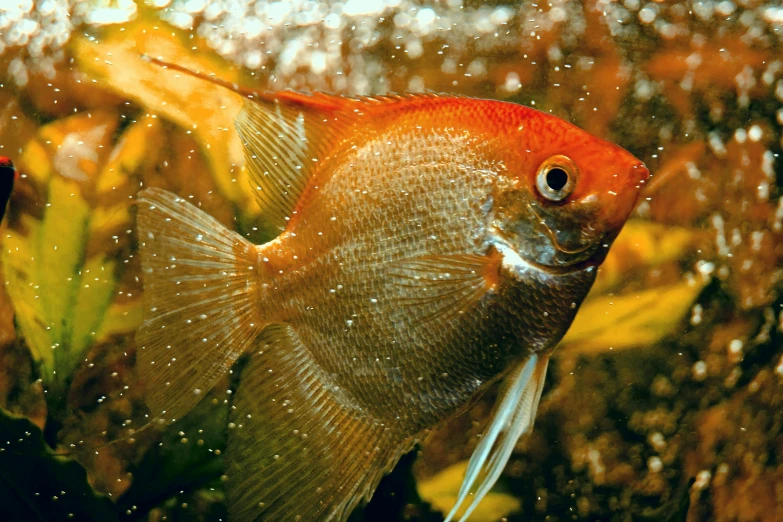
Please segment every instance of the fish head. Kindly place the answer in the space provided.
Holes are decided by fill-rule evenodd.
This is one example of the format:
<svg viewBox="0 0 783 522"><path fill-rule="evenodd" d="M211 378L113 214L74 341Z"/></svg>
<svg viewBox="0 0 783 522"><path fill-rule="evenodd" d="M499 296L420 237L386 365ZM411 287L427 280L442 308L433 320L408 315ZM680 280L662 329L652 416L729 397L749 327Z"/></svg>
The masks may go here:
<svg viewBox="0 0 783 522"><path fill-rule="evenodd" d="M503 148L517 148L508 157L511 163L503 162L505 169L499 178L493 197L492 230L500 239L526 262L549 272L569 272L600 264L605 258L609 248L636 205L642 188L649 177L649 171L642 162L621 147L592 135L558 118L529 109L523 113L525 119L515 132L507 134Z"/></svg>

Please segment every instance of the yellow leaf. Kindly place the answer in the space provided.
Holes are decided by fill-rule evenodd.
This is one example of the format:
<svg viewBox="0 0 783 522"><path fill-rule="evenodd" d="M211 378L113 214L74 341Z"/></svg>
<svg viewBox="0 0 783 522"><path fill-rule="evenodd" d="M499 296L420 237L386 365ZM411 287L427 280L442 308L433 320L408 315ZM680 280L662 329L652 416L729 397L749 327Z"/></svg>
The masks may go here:
<svg viewBox="0 0 783 522"><path fill-rule="evenodd" d="M588 299L617 287L622 281L626 280L628 272L632 270L658 265L682 258L695 243L697 232L683 228L669 227L643 220L632 220L627 222L620 234L614 242L606 259L599 270L598 276Z"/></svg>
<svg viewBox="0 0 783 522"><path fill-rule="evenodd" d="M25 174L33 178L38 185L45 186L52 174L53 168L51 159L42 143L36 139L32 139L26 145L22 153L20 160L20 168L22 168Z"/></svg>
<svg viewBox="0 0 783 522"><path fill-rule="evenodd" d="M126 334L136 330L142 321L142 304L140 300L118 303L113 303L108 309L104 320L96 336L96 341L101 342L105 341L110 337L114 335Z"/></svg>
<svg viewBox="0 0 783 522"><path fill-rule="evenodd" d="M691 281L684 281L668 286L613 296L602 296L593 298L582 306L561 344L559 350L568 350L572 352L603 352L609 349L614 350L653 344L675 331L678 325L708 281L700 277Z"/></svg>
<svg viewBox="0 0 783 522"><path fill-rule="evenodd" d="M126 228L131 221L131 215L130 210L132 202L128 201L109 207L95 207L92 218L90 222L90 236L102 235L106 236L108 233Z"/></svg>
<svg viewBox="0 0 783 522"><path fill-rule="evenodd" d="M27 225L31 235L27 238L13 231L9 230L3 239L3 267L6 283L5 288L15 310L16 320L35 361L40 362L48 375L54 368L54 362L51 339L46 325L40 320L44 315L40 298L41 290L31 271L35 264L39 224L34 221Z"/></svg>
<svg viewBox="0 0 783 522"><path fill-rule="evenodd" d="M70 316L79 282L77 272L82 262L85 233L89 216L89 207L82 197L78 183L55 175L50 181L48 202L37 243L38 249L36 260L36 282L41 288L41 300L46 324L49 329L55 350L55 360L64 350L57 350L64 339L66 330L70 329Z"/></svg>
<svg viewBox="0 0 783 522"><path fill-rule="evenodd" d="M132 124L122 135L101 172L96 185L96 189L100 201L101 196L109 196L121 187L125 187L130 182L130 176L138 171L147 161L151 155L149 150L155 150L163 140L163 130L159 119L148 115L139 119L137 123ZM132 192L135 193L137 189L135 187Z"/></svg>
<svg viewBox="0 0 783 522"><path fill-rule="evenodd" d="M81 269L80 285L78 289L72 314L72 323L69 360L74 367L68 369L68 373L72 372L76 365L80 363L87 348L92 344L98 328L103 321L106 310L113 295L115 286L114 272L116 263L99 255L87 261Z"/></svg>
<svg viewBox="0 0 783 522"><path fill-rule="evenodd" d="M80 68L88 74L105 83L108 88L178 125L194 136L207 160L217 186L221 194L249 215L257 215L258 209L247 173L238 166L243 163L241 145L233 123L242 106L242 98L229 90L179 72L169 70L143 59L142 55L147 54L199 71L214 73L224 80L237 81L237 73L217 59L192 50L194 41L187 35L159 20L152 22L142 19L121 27L122 31L108 30L97 42L90 37L78 37L73 42L74 55Z"/></svg>
<svg viewBox="0 0 783 522"><path fill-rule="evenodd" d="M456 502L458 493L467 467L467 460L447 468L428 480L420 481L417 486L418 492L421 498L443 513L448 513L453 507ZM521 507L521 502L516 498L510 495L494 491L490 491L468 518L468 522L494 522L500 520ZM460 518L470 503L466 502L457 513L456 519Z"/></svg>

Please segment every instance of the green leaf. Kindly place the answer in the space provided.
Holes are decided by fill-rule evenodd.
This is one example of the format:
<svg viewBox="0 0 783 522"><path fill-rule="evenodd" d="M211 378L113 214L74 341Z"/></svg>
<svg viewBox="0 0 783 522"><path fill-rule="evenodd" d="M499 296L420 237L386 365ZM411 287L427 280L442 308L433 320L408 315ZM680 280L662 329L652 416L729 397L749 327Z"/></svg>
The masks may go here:
<svg viewBox="0 0 783 522"><path fill-rule="evenodd" d="M35 269L37 273L37 284L46 291L41 292L40 296L45 323L52 341L50 345L54 355L54 365L45 369L45 375L53 375L54 380L64 379L72 372L74 365L69 359L76 358L80 360L82 353L69 353L68 339L70 335L76 294L80 280L78 272L83 260L86 229L89 217L89 207L81 196L80 188L76 182L56 176L50 180L48 206L45 212L38 241Z"/></svg>
<svg viewBox="0 0 783 522"><path fill-rule="evenodd" d="M0 409L0 520L9 522L92 521L110 522L117 520L114 504L106 497L95 492L89 484L84 468L74 460L55 455L44 442L41 430L26 418L17 416Z"/></svg>
<svg viewBox="0 0 783 522"><path fill-rule="evenodd" d="M107 260L105 256L100 255L88 260L81 269L80 285L75 300L75 311L79 314L74 317L71 335L71 349L74 357L84 353L93 342L97 329L104 319L106 310L114 293L115 284L114 275L116 262Z"/></svg>
<svg viewBox="0 0 783 522"><path fill-rule="evenodd" d="M145 513L155 507L160 506L173 497L185 496L204 488L221 489L221 477L224 472L222 453L225 449L229 406L225 401L219 401L215 397L219 392L214 391L193 410L179 421L167 428L160 442L149 450L139 464L131 469L133 480L131 486L117 501L119 511Z"/></svg>
<svg viewBox="0 0 783 522"><path fill-rule="evenodd" d="M117 125L117 114L97 110L62 119L40 128L37 139L31 140L24 153L30 180L46 198L41 204L43 215L23 214L19 225L8 232L3 244L2 258L7 280L6 288L16 313L16 322L35 360L40 366L41 377L60 402L73 375L100 331L116 289L119 263L114 259L115 251L106 251L108 241L131 226L128 174L144 158L144 150L156 142L160 125L145 120L128 128L117 146L112 149L112 137ZM115 324L112 329L116 334L121 325Z"/></svg>
<svg viewBox="0 0 783 522"><path fill-rule="evenodd" d="M43 319L45 315L39 295L40 287L32 271L36 257L39 222L30 219L26 225L31 234L27 237L9 229L3 242L2 261L6 279L5 287L16 313L16 321L35 359L46 368L54 368L54 361L50 333Z"/></svg>
<svg viewBox="0 0 783 522"><path fill-rule="evenodd" d="M228 89L182 73L166 69L144 59L143 55L155 56L192 69L213 74L222 79L230 81L238 81L237 70L215 56L198 49L205 43L158 19L149 19L141 16L133 22L105 30L98 39L88 36L76 36L72 42L73 55L79 68L109 90L142 106L176 124L194 137L207 161L215 183L221 195L236 205L247 216L258 216L259 208L246 170L237 166L243 162L241 144L233 125L234 118L241 110L242 98ZM104 56L113 56L111 61L104 60Z"/></svg>

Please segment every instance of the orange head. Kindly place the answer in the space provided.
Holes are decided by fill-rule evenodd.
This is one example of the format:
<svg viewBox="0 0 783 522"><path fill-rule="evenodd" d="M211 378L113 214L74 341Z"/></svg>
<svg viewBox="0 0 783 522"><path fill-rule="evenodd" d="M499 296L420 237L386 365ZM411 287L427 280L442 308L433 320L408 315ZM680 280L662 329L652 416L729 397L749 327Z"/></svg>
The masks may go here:
<svg viewBox="0 0 783 522"><path fill-rule="evenodd" d="M511 105L502 117L505 131L500 133L496 142L506 169L495 190L491 225L499 239L529 263L553 271L570 271L586 265L596 265L602 263L608 249L632 211L649 173L643 163L621 147L596 137L558 118L519 105Z"/></svg>

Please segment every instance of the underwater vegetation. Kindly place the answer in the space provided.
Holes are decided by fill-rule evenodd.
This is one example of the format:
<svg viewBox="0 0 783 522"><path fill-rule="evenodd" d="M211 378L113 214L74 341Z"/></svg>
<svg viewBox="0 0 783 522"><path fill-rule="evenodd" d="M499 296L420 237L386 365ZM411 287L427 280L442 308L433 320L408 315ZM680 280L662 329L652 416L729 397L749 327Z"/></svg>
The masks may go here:
<svg viewBox="0 0 783 522"><path fill-rule="evenodd" d="M363 95L428 90L518 102L558 116L623 147L645 162L653 175L636 210L615 243L570 330L553 354L533 433L520 440L500 480L469 520L612 520L773 521L783 519L783 163L783 8L761 1L412 2L407 0L326 2L213 2L159 0L143 2L10 1L0 14L0 156L10 157L19 174L0 231L0 520L226 520L224 448L233 396L244 360L192 412L174 425L135 432L150 419L144 382L137 369L135 332L141 323L143 291L134 201L141 187L166 189L188 199L221 223L258 244L275 235L274 226L261 220L231 116L239 110L237 99L221 87L158 66L141 57L144 53L245 86ZM467 462L489 421L498 391L491 388L470 410L437 429L382 482L369 504L354 511L351 520L441 520L455 502Z"/></svg>

